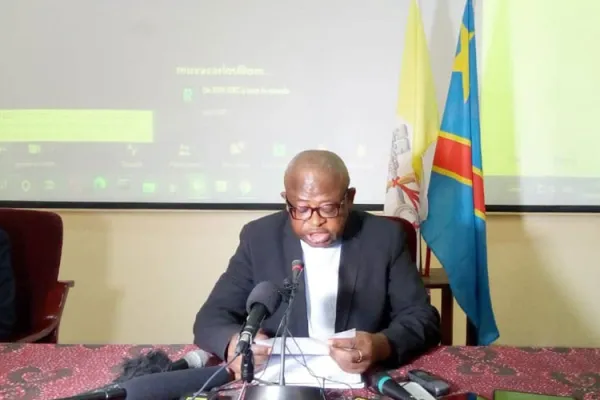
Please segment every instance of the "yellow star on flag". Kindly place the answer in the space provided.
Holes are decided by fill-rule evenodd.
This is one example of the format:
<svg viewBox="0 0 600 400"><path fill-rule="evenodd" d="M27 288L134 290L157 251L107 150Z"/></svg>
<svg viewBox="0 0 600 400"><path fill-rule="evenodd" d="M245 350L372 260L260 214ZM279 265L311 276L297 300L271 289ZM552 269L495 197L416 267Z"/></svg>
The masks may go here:
<svg viewBox="0 0 600 400"><path fill-rule="evenodd" d="M453 71L462 73L463 100L466 102L469 96L470 89L469 64L469 43L476 33L472 32L469 32L467 28L463 23L460 30L460 51L456 54L453 67Z"/></svg>

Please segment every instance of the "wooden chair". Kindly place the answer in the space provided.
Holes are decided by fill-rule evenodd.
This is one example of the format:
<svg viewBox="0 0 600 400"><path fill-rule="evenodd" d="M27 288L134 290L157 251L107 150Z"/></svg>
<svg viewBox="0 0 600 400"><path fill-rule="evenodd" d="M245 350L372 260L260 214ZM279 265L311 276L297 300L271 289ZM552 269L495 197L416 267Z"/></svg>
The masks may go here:
<svg viewBox="0 0 600 400"><path fill-rule="evenodd" d="M424 284L427 289L435 289L441 291L441 322L442 336L441 343L444 345L453 345L453 318L454 300L451 287L446 273L443 268L434 268L430 270L426 268L427 273L422 276ZM417 243L418 239L416 230L412 223L400 217L388 216L384 216L387 218L402 225L403 229L407 234L407 244L413 261L417 262ZM476 345L476 336L474 327L471 322L467 319L467 334L466 345Z"/></svg>
<svg viewBox="0 0 600 400"><path fill-rule="evenodd" d="M58 281L63 241L63 226L61 217L56 213L45 211L10 209L0 209L0 227L8 234L11 244L11 256L16 282L16 309L17 313L16 330L10 342L45 343L57 343L59 326L69 290L74 285L74 281Z"/></svg>

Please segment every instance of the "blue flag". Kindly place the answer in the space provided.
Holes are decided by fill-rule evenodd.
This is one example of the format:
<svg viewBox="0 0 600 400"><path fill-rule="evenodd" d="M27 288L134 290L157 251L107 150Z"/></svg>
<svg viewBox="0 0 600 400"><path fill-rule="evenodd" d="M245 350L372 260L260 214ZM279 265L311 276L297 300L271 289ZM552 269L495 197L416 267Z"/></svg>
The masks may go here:
<svg viewBox="0 0 600 400"><path fill-rule="evenodd" d="M487 263L486 220L480 134L480 124L474 19L472 0L467 0L463 16L447 100L436 147L428 192L429 213L421 228L422 236L447 273L455 298L477 330L478 345L487 345L495 341L499 336L491 302Z"/></svg>

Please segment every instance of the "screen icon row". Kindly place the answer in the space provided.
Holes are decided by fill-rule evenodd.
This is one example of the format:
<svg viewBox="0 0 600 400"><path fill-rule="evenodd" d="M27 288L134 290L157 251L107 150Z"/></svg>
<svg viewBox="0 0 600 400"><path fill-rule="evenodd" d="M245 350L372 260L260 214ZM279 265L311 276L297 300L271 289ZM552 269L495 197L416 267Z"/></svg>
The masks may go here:
<svg viewBox="0 0 600 400"><path fill-rule="evenodd" d="M115 189L124 191L129 190L139 190L145 194L151 194L159 192L180 193L182 192L196 194L201 196L209 193L207 192L226 194L226 193L245 196L251 194L253 190L253 184L248 180L239 180L235 181L223 180L219 180L209 181L202 177L193 178L183 183L176 183L162 182L158 180L149 180L133 181L129 178L117 178L113 180L103 176L96 176L92 180L87 182L83 180L71 179L61 185L52 179L43 179L39 180L25 179L10 181L7 179L0 180L0 191L14 190L16 188L22 192L27 193L33 191L43 191L66 190L88 186L94 190L100 192Z"/></svg>

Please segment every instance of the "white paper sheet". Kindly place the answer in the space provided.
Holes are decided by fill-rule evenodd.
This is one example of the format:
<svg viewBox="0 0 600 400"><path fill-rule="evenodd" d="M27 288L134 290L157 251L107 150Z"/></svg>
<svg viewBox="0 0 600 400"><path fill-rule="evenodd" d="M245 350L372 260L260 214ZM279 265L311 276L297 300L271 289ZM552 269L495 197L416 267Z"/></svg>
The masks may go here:
<svg viewBox="0 0 600 400"><path fill-rule="evenodd" d="M312 355L329 355L329 347L327 343L327 339L314 338L308 337L289 337L286 341L286 349L285 354L290 355L303 355L307 356ZM273 355L281 355L281 337L268 339L256 341L257 344L267 346L271 346ZM334 334L331 338L340 338L344 339L349 338L354 338L356 335L356 329L352 329Z"/></svg>
<svg viewBox="0 0 600 400"><path fill-rule="evenodd" d="M364 384L360 374L351 374L343 371L330 356L296 356L286 355L285 374L285 381L286 385L294 385L338 389L348 389L363 388ZM279 382L279 376L281 356L276 355L272 355L267 367L261 371L256 373L255 377L263 381L275 383Z"/></svg>
<svg viewBox="0 0 600 400"><path fill-rule="evenodd" d="M364 384L360 374L350 374L343 371L329 355L329 348L326 339L321 339L304 337L298 338L289 337L286 341L285 364L285 375L286 385L296 385L338 389L350 389L363 388ZM268 365L261 371L256 372L255 377L260 380L275 383L279 382L279 374L281 361L280 338L256 341L257 344L272 346L272 353ZM357 330L352 329L334 335L330 338L354 338Z"/></svg>

